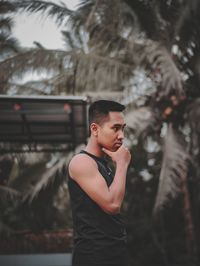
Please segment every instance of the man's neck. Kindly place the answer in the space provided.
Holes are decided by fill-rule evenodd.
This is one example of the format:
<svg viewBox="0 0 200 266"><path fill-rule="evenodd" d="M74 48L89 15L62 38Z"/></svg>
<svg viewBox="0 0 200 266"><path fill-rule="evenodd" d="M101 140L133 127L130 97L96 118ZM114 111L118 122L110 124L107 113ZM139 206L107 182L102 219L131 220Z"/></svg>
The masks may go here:
<svg viewBox="0 0 200 266"><path fill-rule="evenodd" d="M90 138L86 147L85 150L86 151L98 157L104 157L104 152L102 151L102 147L101 147L91 138Z"/></svg>

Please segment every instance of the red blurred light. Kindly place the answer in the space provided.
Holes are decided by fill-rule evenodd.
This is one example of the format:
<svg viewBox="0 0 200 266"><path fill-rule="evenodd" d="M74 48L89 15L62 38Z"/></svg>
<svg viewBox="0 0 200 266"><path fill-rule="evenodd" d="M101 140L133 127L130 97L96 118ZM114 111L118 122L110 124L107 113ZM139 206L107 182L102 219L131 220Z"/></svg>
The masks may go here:
<svg viewBox="0 0 200 266"><path fill-rule="evenodd" d="M71 109L70 105L68 104L64 104L63 109L65 112L69 112Z"/></svg>
<svg viewBox="0 0 200 266"><path fill-rule="evenodd" d="M14 110L17 111L21 110L22 109L21 105L16 103L15 105L14 103Z"/></svg>

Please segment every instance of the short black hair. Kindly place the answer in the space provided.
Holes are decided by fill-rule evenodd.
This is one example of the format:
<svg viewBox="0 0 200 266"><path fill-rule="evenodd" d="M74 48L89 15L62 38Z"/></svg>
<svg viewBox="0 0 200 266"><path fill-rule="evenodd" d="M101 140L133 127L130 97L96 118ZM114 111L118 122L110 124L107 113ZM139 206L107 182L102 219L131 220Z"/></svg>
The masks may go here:
<svg viewBox="0 0 200 266"><path fill-rule="evenodd" d="M89 108L89 124L90 126L92 122L100 124L103 122L103 118L105 118L109 113L110 112L114 111L121 112L125 109L125 106L117 102L108 100L99 100L92 103Z"/></svg>

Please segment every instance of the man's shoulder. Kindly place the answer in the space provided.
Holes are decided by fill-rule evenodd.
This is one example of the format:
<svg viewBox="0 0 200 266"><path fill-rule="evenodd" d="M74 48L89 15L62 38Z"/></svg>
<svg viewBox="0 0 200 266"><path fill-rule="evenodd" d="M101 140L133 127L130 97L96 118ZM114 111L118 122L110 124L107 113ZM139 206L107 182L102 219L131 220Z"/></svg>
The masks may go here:
<svg viewBox="0 0 200 266"><path fill-rule="evenodd" d="M79 153L74 155L71 160L70 163L73 162L77 162L75 163L84 161L86 162L87 161L92 161L92 158L86 154L84 153L80 153L82 152Z"/></svg>
<svg viewBox="0 0 200 266"><path fill-rule="evenodd" d="M79 170L83 170L85 168L91 167L96 165L95 161L89 156L87 154L81 153L77 153L79 154L74 155L71 160L69 164L69 168L72 172L73 169Z"/></svg>

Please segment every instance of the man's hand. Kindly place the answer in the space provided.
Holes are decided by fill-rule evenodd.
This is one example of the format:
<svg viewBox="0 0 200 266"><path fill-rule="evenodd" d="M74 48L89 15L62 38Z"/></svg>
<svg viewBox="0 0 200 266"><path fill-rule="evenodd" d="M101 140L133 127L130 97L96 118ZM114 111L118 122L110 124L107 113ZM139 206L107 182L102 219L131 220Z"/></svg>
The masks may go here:
<svg viewBox="0 0 200 266"><path fill-rule="evenodd" d="M127 164L127 165L129 164L131 159L131 155L129 151L126 147L122 145L117 151L113 152L108 150L104 148L102 148L102 151L108 155L115 163L116 161L116 164L122 163L123 164Z"/></svg>

